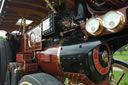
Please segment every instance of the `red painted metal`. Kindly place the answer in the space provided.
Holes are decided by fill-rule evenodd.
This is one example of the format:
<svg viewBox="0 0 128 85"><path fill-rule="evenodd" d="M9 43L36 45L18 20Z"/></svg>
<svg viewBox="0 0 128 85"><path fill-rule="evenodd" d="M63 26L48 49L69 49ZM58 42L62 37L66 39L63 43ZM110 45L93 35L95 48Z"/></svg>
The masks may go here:
<svg viewBox="0 0 128 85"><path fill-rule="evenodd" d="M70 85L70 83L75 84L83 83L85 85L109 85L109 79L107 78L106 80L99 84L96 84L94 83L90 80L88 78L85 74L78 73L64 72L64 75L67 79L68 77L70 81L69 81L69 85Z"/></svg>
<svg viewBox="0 0 128 85"><path fill-rule="evenodd" d="M29 74L39 72L38 64L37 64L36 60L33 60L33 53L31 52L29 53L18 53L16 56L16 60L18 67L22 69L21 75L23 75L21 76Z"/></svg>
<svg viewBox="0 0 128 85"><path fill-rule="evenodd" d="M17 64L19 68L23 68L22 70L19 71L21 76L22 76L35 73L40 72L39 68L37 63L25 63L25 66L26 67L23 67L24 65L23 63L17 63Z"/></svg>
<svg viewBox="0 0 128 85"><path fill-rule="evenodd" d="M60 75L64 74L63 73L60 66L58 62L59 58L58 54L59 50L59 49L58 45L57 47L52 47L48 48L45 50L37 53L37 57L38 63L41 68L43 71L51 74L56 76Z"/></svg>
<svg viewBox="0 0 128 85"><path fill-rule="evenodd" d="M25 37L21 36L20 41L20 52L23 53L25 52L24 48L25 50L24 46L25 48L24 43L25 45L24 41L24 38Z"/></svg>
<svg viewBox="0 0 128 85"><path fill-rule="evenodd" d="M38 64L36 63L27 63L25 67L25 71L22 73L26 74L30 74L34 73L39 72Z"/></svg>
<svg viewBox="0 0 128 85"><path fill-rule="evenodd" d="M98 53L99 55L99 46L94 49L94 51L93 55L94 57L93 56L94 63L95 66L98 72L103 75L107 74L111 66L111 61L112 57L111 56L111 52L109 46L106 44L104 44L107 48L109 52L109 62L107 67L105 68L102 67L100 63Z"/></svg>
<svg viewBox="0 0 128 85"><path fill-rule="evenodd" d="M16 55L16 61L19 63L24 63L24 61L27 63L31 63L32 61L32 54L34 53L19 53L17 54Z"/></svg>
<svg viewBox="0 0 128 85"><path fill-rule="evenodd" d="M126 3L123 3L127 1L125 0L104 0L107 2L113 5L118 8L119 8L123 5L125 4L126 6Z"/></svg>
<svg viewBox="0 0 128 85"><path fill-rule="evenodd" d="M20 43L21 42L20 46L21 44L20 48L20 52L24 52L24 53L28 52L32 52L34 50L41 50L42 49L42 45L41 42L37 42L35 43L35 47L31 48L29 47L28 42L28 37L30 36L26 35L26 38L22 36ZM33 44L32 41L31 44Z"/></svg>

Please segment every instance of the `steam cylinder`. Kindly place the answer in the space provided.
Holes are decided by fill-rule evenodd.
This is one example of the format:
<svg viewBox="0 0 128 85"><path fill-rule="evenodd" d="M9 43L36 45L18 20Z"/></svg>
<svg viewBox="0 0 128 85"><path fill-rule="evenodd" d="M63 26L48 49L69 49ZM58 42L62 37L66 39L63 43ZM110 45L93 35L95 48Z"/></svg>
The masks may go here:
<svg viewBox="0 0 128 85"><path fill-rule="evenodd" d="M82 41L69 40L71 41L64 41L61 46L57 46L48 48L46 50L39 53L38 54L38 62L43 71L47 72L53 75L58 76L58 75L61 76L65 73L64 72L81 73L87 75L89 79L96 83L99 83L105 80L108 76L111 64L111 53L108 45L107 44L99 45L102 43L99 41L95 41L87 42L80 40Z"/></svg>

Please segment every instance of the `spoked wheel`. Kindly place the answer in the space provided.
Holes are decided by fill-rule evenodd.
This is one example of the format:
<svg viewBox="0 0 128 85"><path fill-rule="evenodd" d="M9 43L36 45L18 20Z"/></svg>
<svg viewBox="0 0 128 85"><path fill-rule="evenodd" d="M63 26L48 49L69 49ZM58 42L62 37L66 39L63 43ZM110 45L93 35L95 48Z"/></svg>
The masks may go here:
<svg viewBox="0 0 128 85"><path fill-rule="evenodd" d="M128 74L128 62L120 60L115 59L111 60L113 61L112 66L112 72L111 70L110 77L110 85L119 85L121 81L126 74L127 72ZM115 82L114 77L113 71L114 69L113 68L116 67L116 69L120 70L121 72L122 70L122 75L120 77L117 82Z"/></svg>

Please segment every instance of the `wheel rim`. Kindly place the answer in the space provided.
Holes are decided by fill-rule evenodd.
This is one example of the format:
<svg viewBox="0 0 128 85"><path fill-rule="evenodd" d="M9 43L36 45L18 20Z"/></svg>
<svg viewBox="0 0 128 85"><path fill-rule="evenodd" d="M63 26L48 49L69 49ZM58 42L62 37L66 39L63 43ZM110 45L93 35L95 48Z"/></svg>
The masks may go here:
<svg viewBox="0 0 128 85"><path fill-rule="evenodd" d="M115 67L120 69L125 72L128 72L128 68L125 67L119 64L113 64L112 67Z"/></svg>
<svg viewBox="0 0 128 85"><path fill-rule="evenodd" d="M20 84L21 85L33 85L29 82L25 81Z"/></svg>
<svg viewBox="0 0 128 85"><path fill-rule="evenodd" d="M121 81L125 75L127 72L128 74L128 63L124 61L113 59L114 64L113 62L112 67L112 69L110 73L110 85L119 85ZM113 78L115 78L113 74L114 67L119 68L122 72L122 74L117 82L115 82L115 79Z"/></svg>

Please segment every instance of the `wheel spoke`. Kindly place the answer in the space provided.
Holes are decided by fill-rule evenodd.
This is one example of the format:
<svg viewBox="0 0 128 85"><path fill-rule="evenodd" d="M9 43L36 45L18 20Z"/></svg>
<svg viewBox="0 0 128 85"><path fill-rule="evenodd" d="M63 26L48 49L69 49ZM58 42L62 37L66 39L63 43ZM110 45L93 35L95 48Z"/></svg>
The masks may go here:
<svg viewBox="0 0 128 85"><path fill-rule="evenodd" d="M121 69L123 71L123 73L117 82L117 84L115 84L115 81L114 84L111 85L119 85L121 81L125 75L128 72L128 62L125 61L122 61L122 60L112 59L113 62L112 64L112 67L115 67ZM115 75L113 75L113 68L112 68L112 72L111 71L112 75L109 76L114 78L113 76ZM112 75L113 75L113 76ZM113 79L112 79L113 80ZM111 82L110 82L111 83Z"/></svg>
<svg viewBox="0 0 128 85"><path fill-rule="evenodd" d="M124 72L118 81L117 85L119 85L119 84L123 78L125 76L126 72Z"/></svg>

